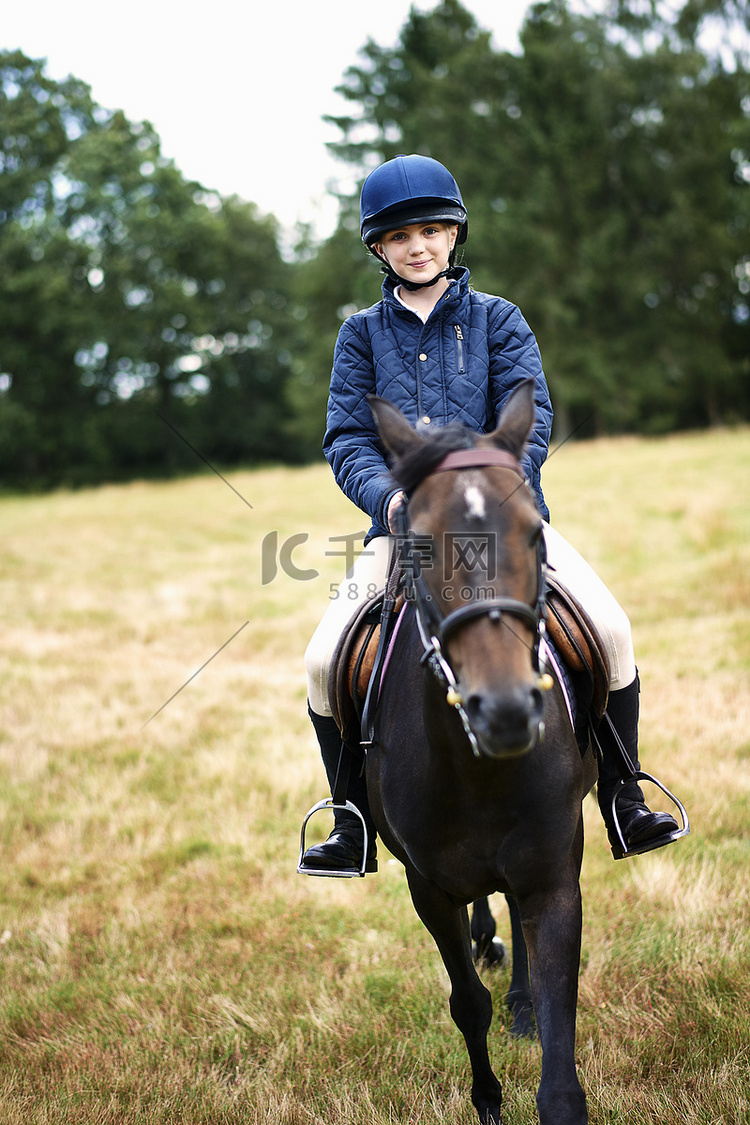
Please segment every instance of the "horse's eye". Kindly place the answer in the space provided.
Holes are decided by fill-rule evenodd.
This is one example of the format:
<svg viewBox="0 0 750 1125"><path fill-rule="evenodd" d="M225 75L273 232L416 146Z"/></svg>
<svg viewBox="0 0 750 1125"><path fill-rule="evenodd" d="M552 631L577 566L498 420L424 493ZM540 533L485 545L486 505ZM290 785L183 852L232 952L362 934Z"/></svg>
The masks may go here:
<svg viewBox="0 0 750 1125"><path fill-rule="evenodd" d="M530 546L535 547L538 543L543 533L543 526L540 522L533 530L530 536Z"/></svg>

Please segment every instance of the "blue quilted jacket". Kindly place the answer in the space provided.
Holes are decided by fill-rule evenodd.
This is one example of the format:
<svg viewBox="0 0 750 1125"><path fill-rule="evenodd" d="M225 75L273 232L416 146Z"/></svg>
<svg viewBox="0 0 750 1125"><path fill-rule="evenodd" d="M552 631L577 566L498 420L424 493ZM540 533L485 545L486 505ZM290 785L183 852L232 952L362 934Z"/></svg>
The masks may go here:
<svg viewBox="0 0 750 1125"><path fill-rule="evenodd" d="M384 280L382 301L347 318L340 330L334 354L323 451L343 492L374 521L366 539L385 534L387 505L397 489L387 470L384 451L380 443L366 396L372 392L392 402L415 424L420 418L425 424L443 426L456 419L476 432L491 432L510 391L530 376L536 381L536 421L524 455L524 467L544 518L549 518L540 483L540 469L547 455L553 413L536 339L517 307L504 299L473 291L469 286L469 271L461 268L425 322L396 298L392 279Z"/></svg>

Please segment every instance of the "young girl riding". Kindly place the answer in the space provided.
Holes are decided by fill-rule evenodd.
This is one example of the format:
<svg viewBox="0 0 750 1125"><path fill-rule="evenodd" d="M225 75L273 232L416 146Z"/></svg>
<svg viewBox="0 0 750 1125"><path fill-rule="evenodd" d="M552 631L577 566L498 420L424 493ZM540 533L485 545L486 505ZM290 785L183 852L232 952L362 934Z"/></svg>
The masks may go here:
<svg viewBox="0 0 750 1125"><path fill-rule="evenodd" d="M469 220L457 183L445 166L427 156L405 155L386 162L369 174L361 191L361 235L366 248L384 264L383 300L343 322L335 349L323 448L341 490L373 520L364 548L323 617L307 648L308 706L332 793L341 751L341 737L328 698L328 672L335 645L359 604L385 585L396 526L395 514L404 497L387 474L386 460L367 399L373 393L389 400L416 426L431 428L457 421L482 434L493 430L506 399L519 384L533 377L537 418L522 462L545 524L547 564L585 609L597 627L608 654L611 673L607 717L597 730L600 754L598 800L615 859L671 843L679 833L677 822L667 813L649 811L638 783L630 780L617 794L617 819L625 846L623 850L612 814L612 797L625 774L619 739L635 769L639 769L637 740L639 685L628 618L595 572L551 525L540 482L541 467L547 456L553 411L536 340L518 308L504 299L471 290L468 269L454 264L456 247L466 241ZM364 771L352 770L346 797L363 813L371 845L365 858L360 820L345 808L336 809L334 829L326 842L307 848L299 870L340 872L356 869L376 870L375 830L368 808Z"/></svg>

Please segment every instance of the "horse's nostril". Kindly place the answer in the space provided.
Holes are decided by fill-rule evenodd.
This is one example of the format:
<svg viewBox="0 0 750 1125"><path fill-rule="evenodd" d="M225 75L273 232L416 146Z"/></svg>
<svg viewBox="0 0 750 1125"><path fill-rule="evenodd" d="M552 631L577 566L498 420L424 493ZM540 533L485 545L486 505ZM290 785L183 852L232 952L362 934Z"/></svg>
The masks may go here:
<svg viewBox="0 0 750 1125"><path fill-rule="evenodd" d="M535 688L519 687L511 691L502 693L471 693L466 702L466 709L469 721L481 731L494 734L509 729L525 728L541 714L543 699L541 692Z"/></svg>
<svg viewBox="0 0 750 1125"><path fill-rule="evenodd" d="M482 694L478 693L474 693L467 698L466 703L466 711L470 721L472 724L483 718L484 706L484 698Z"/></svg>

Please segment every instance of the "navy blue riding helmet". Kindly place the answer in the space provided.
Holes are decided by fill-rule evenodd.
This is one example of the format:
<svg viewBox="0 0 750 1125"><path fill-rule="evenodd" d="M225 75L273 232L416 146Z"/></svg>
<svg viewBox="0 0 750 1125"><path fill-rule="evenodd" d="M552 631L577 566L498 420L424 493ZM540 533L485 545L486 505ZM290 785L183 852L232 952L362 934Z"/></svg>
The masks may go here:
<svg viewBox="0 0 750 1125"><path fill-rule="evenodd" d="M465 242L468 231L468 217L456 180L442 164L433 158L414 154L399 155L376 168L367 177L363 184L360 201L361 237L368 249L381 260L373 246L380 236L390 230L415 223L430 222L446 222L458 225L456 245ZM453 263L453 252L448 269L427 283L407 283L395 274L386 263L382 270L407 288L417 289L433 284L448 273Z"/></svg>

